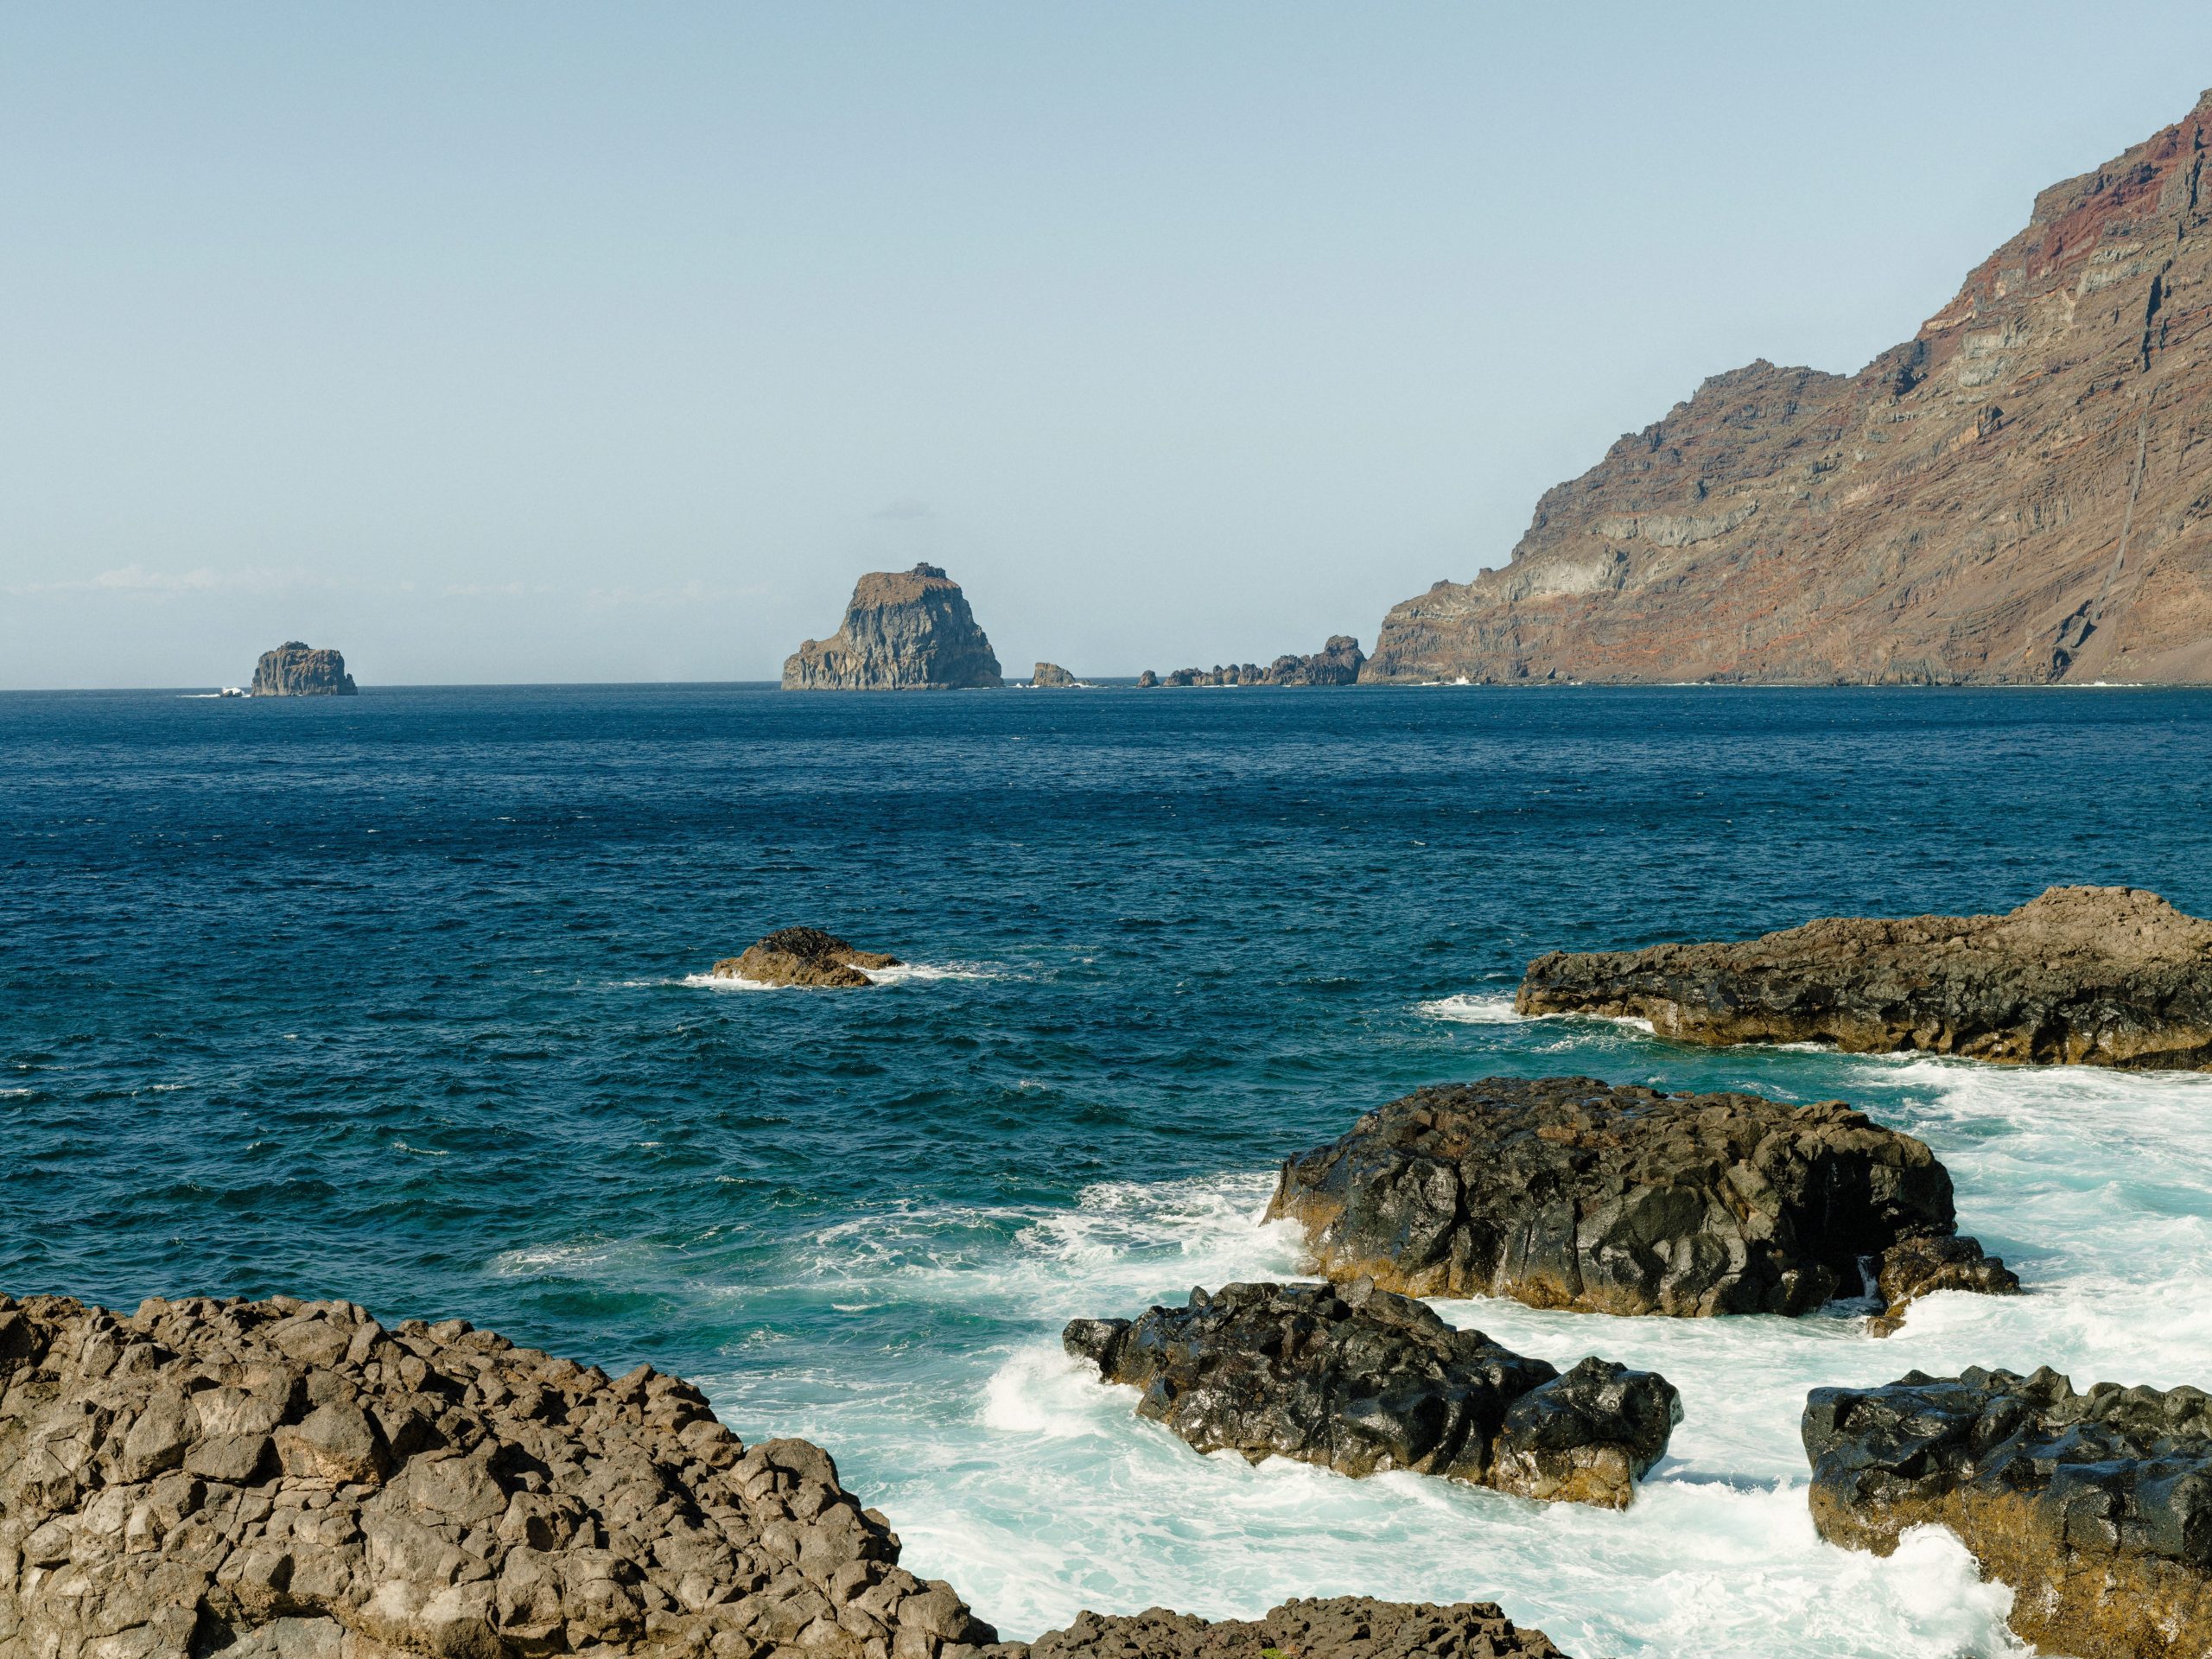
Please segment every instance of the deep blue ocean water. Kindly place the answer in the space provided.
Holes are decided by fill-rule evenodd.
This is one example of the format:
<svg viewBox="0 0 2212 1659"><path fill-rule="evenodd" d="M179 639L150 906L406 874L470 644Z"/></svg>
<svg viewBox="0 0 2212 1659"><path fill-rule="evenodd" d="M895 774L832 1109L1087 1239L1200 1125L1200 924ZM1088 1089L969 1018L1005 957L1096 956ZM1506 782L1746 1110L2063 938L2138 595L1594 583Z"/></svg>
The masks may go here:
<svg viewBox="0 0 2212 1659"><path fill-rule="evenodd" d="M948 1576L1011 1634L1158 1601L1219 1615L1315 1591L1497 1599L1579 1656L1999 1653L2004 1597L1940 1534L1878 1562L1812 1538L1795 1427L1805 1388L1973 1363L2055 1363L2088 1382L2212 1382L2212 1082L1761 1050L1700 1054L1606 1022L1514 1020L1508 999L1526 959L1541 950L1743 936L1824 914L2008 909L2055 882L2133 883L2212 915L2212 695L2203 692L1394 689L840 696L715 687L379 690L352 700L219 701L162 693L0 694L0 1289L60 1291L128 1307L149 1293L344 1295L389 1318L457 1315L619 1371L640 1359L699 1379L741 1433L811 1433L900 1529L917 1571ZM1444 1311L1563 1363L1592 1351L1665 1370L1686 1395L1674 1452L1627 1516L1541 1508L1403 1475L1358 1484L1302 1466L1199 1458L1058 1357L1058 1325L1299 1265L1295 1239L1255 1223L1276 1162L1421 1081L1546 1072L1852 1100L1929 1140L1958 1178L1963 1224L2018 1265L2036 1294L2015 1304L1946 1296L1884 1344L1843 1310L1807 1320L1622 1321L1470 1302ZM776 925L818 924L918 966L859 994L714 988L696 976Z"/></svg>

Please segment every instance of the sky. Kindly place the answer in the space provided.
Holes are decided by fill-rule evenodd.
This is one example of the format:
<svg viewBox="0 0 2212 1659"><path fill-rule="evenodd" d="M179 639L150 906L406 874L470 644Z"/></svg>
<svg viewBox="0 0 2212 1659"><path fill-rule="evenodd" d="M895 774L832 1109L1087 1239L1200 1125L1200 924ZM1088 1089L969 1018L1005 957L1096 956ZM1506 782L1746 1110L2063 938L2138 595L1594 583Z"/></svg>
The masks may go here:
<svg viewBox="0 0 2212 1659"><path fill-rule="evenodd" d="M2178 119L2212 79L2212 7L2196 3L1523 4L937 0L914 3L299 5L232 2L0 8L0 689L239 684L260 652L288 638L340 648L363 684L771 679L802 639L830 634L858 574L933 561L961 582L1010 675L1044 658L1090 675L1268 658L1349 632L1370 646L1390 603L1505 560L1539 496L1721 371L1759 357L1848 372L1915 330L2026 217L2034 194Z"/></svg>

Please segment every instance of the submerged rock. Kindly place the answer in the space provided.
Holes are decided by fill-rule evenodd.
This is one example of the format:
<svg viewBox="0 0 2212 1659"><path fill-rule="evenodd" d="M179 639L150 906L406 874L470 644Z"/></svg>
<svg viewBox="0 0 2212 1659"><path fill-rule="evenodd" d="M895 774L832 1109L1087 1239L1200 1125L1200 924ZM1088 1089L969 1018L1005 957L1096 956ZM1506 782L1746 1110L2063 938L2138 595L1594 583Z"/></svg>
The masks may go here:
<svg viewBox="0 0 2212 1659"><path fill-rule="evenodd" d="M1913 1373L1885 1388L1814 1389L1802 1418L1802 1440L1812 1465L1811 1510L1818 1530L1831 1541L1889 1555L1905 1528L1930 1523L1948 1527L1976 1557L1985 1573L2016 1591L2010 1625L2025 1641L2082 1659L2122 1659L2212 1652L2212 1399L2192 1387L2163 1391L2102 1383L2077 1395L2068 1379L2044 1368L2031 1376L1970 1368L1954 1378Z"/></svg>
<svg viewBox="0 0 2212 1659"><path fill-rule="evenodd" d="M1076 1319L1063 1333L1067 1351L1097 1365L1104 1379L1140 1388L1139 1414L1162 1423L1201 1452L1235 1450L1255 1463L1272 1454L1319 1464L1354 1477L1402 1468L1530 1497L1626 1508L1639 1479L1662 1452L1681 1414L1677 1392L1662 1376L1587 1357L1563 1376L1550 1363L1510 1351L1477 1330L1455 1330L1424 1304L1360 1281L1339 1292L1328 1285L1233 1284L1213 1294L1194 1288L1187 1307L1155 1306L1136 1319Z"/></svg>
<svg viewBox="0 0 2212 1659"><path fill-rule="evenodd" d="M1956 1230L1951 1179L1923 1141L1880 1127L1840 1101L1796 1108L1746 1094L1670 1095L1586 1078L1492 1079L1426 1088L1364 1116L1338 1141L1285 1161L1268 1215L1300 1221L1319 1270L1338 1281L1365 1277L1409 1295L1504 1295L1534 1305L1624 1314L1803 1313L1840 1294L1858 1295L1869 1272L1898 1292L1877 1331L1892 1330L1911 1297L1938 1287L2016 1292L2018 1278Z"/></svg>
<svg viewBox="0 0 2212 1659"><path fill-rule="evenodd" d="M1287 1601L1255 1621L1208 1621L1155 1608L1133 1617L1082 1613L1066 1630L1049 1634L1026 1646L1010 1644L984 1650L993 1659L1257 1659L1270 1653L1282 1659L1565 1659L1541 1630L1517 1628L1494 1603L1460 1603L1447 1606L1380 1602L1367 1598L1341 1597Z"/></svg>
<svg viewBox="0 0 2212 1659"><path fill-rule="evenodd" d="M813 927L792 927L772 931L736 957L718 960L710 970L714 977L740 979L764 985L860 988L874 983L862 969L878 969L901 965L894 956L857 949L846 941Z"/></svg>
<svg viewBox="0 0 2212 1659"><path fill-rule="evenodd" d="M1738 944L1663 944L1636 951L1548 954L1530 963L1515 1004L1522 1014L1580 1014L1645 1018L1661 1037L1698 1044L1821 1041L1853 1052L1924 1051L2003 1062L2177 1069L2212 1069L2212 922L2185 915L2153 893L2130 887L2055 887L2005 915L1824 919Z"/></svg>
<svg viewBox="0 0 2212 1659"><path fill-rule="evenodd" d="M259 657L249 691L254 696L357 696L356 683L346 670L342 654L336 650L311 648L300 641L289 641Z"/></svg>
<svg viewBox="0 0 2212 1659"><path fill-rule="evenodd" d="M1071 688L1079 683L1073 675L1063 667L1055 664L1039 661L1034 666L1031 683L1034 687Z"/></svg>
<svg viewBox="0 0 2212 1659"><path fill-rule="evenodd" d="M827 641L807 640L784 664L783 690L914 690L994 688L1002 685L1001 667L960 587L939 567L918 563L910 572L865 574L857 582L837 634Z"/></svg>

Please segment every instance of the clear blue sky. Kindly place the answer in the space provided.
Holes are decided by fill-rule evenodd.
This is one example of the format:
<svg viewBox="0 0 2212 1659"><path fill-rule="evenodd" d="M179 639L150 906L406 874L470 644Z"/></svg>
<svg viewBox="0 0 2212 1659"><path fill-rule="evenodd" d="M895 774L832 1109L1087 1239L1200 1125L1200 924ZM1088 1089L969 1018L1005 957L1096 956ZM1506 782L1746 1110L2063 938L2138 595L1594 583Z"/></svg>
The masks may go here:
<svg viewBox="0 0 2212 1659"><path fill-rule="evenodd" d="M1270 657L1348 630L1370 644L1389 602L1504 558L1539 495L1718 372L1759 355L1847 372L1913 330L2026 215L2033 193L2178 118L2212 78L2212 8L2202 4L1524 5L1230 3L792 3L779 5L16 5L0 10L0 686L236 683L282 638L340 646L364 683L767 677L801 638L830 632L856 574L931 558L960 579L1010 671L1044 656L1091 674Z"/></svg>

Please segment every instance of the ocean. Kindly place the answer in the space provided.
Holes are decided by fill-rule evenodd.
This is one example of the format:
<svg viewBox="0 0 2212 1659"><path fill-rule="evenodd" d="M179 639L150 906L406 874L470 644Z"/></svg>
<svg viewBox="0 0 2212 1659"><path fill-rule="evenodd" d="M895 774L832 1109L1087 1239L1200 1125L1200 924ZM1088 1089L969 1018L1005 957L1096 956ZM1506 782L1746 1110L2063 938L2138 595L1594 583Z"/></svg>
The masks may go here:
<svg viewBox="0 0 2212 1659"><path fill-rule="evenodd" d="M1797 1423L1807 1389L1980 1363L2159 1386L2212 1383L2212 1079L1760 1049L1699 1052L1609 1021L1515 1019L1512 988L1537 952L1748 935L1822 914L2005 910L2056 882L2132 883L2212 914L2212 692L1402 688L840 695L695 686L367 690L357 700L220 701L165 692L0 694L0 1290L63 1292L127 1308L151 1293L345 1296L389 1319L455 1315L618 1372L642 1359L697 1380L741 1434L815 1437L901 1534L913 1570L949 1579L1008 1636L1032 1636L1085 1608L1253 1615L1291 1593L1496 1600L1581 1659L1916 1659L2012 1653L2007 1600L1946 1534L1916 1534L1888 1560L1823 1546L1811 1530ZM1448 1301L1444 1314L1565 1366L1587 1352L1662 1370L1681 1389L1686 1421L1629 1512L1539 1505L1408 1474L1356 1482L1307 1465L1198 1455L1061 1356L1060 1325L1300 1267L1296 1237L1258 1221L1278 1162L1418 1083L1504 1073L1847 1100L1929 1141L1955 1177L1962 1224L2022 1273L2024 1298L1936 1297L1881 1341L1847 1307L1802 1319L1636 1320ZM774 927L807 923L912 963L870 991L746 990L702 982L707 968Z"/></svg>

